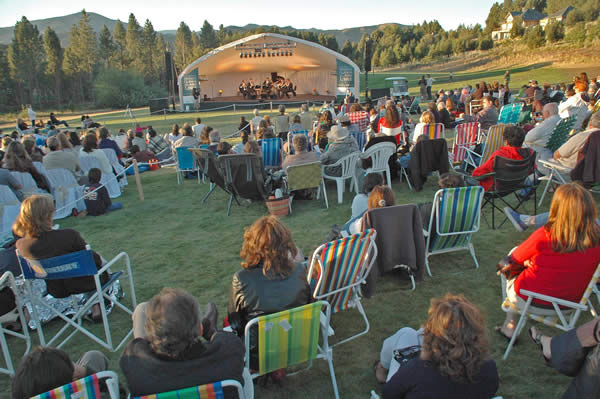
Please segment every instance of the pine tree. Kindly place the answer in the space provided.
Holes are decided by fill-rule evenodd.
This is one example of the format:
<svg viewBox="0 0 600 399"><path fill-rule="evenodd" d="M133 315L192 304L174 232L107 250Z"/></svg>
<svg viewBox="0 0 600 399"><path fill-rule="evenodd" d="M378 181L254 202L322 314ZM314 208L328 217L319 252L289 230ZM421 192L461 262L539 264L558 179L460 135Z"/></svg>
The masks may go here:
<svg viewBox="0 0 600 399"><path fill-rule="evenodd" d="M218 47L219 43L215 32L212 25L206 20L205 20L201 29L200 34L200 43L204 49L212 49Z"/></svg>
<svg viewBox="0 0 600 399"><path fill-rule="evenodd" d="M193 47L192 38L192 33L189 27L182 21L176 33L174 62L177 68L181 71L192 59L192 51Z"/></svg>
<svg viewBox="0 0 600 399"><path fill-rule="evenodd" d="M147 18L141 36L141 45L139 51L141 72L146 82L151 82L157 78L156 67L153 57L156 41L156 33L151 22Z"/></svg>
<svg viewBox="0 0 600 399"><path fill-rule="evenodd" d="M133 13L130 13L128 21L128 24L126 36L126 48L128 56L132 64L136 70L140 71L142 62L140 58L141 36L142 36L141 27L135 17Z"/></svg>
<svg viewBox="0 0 600 399"><path fill-rule="evenodd" d="M111 59L113 56L116 47L111 34L107 26L104 24L99 37L98 52L99 58L103 61L106 68L110 68Z"/></svg>
<svg viewBox="0 0 600 399"><path fill-rule="evenodd" d="M57 104L61 104L62 100L61 98L63 51L58 37L55 31L51 27L47 27L44 33L44 47L46 54L46 58L47 62L46 67L46 73L53 81L54 79L56 100Z"/></svg>
<svg viewBox="0 0 600 399"><path fill-rule="evenodd" d="M155 61L156 65L156 72L159 77L160 81L160 85L164 87L166 84L166 71L165 56L165 52L167 45L162 34L157 33L153 53L153 57Z"/></svg>
<svg viewBox="0 0 600 399"><path fill-rule="evenodd" d="M45 55L41 37L37 27L31 24L26 17L22 17L21 21L16 23L14 33L14 37L9 47L8 58L11 77L15 84L17 99L19 103L31 103L34 98L34 91L39 90L40 82L44 72L45 67L44 63Z"/></svg>
<svg viewBox="0 0 600 399"><path fill-rule="evenodd" d="M78 25L73 25L70 34L70 43L65 52L65 56L63 66L64 71L73 78L76 84L76 96L81 100L92 99L93 95L92 91L92 74L97 61L97 47L96 36L91 26L86 12L83 9L81 19Z"/></svg>
<svg viewBox="0 0 600 399"><path fill-rule="evenodd" d="M227 39L228 33L225 29L223 24L220 24L219 29L217 32L218 45L221 46L227 43Z"/></svg>
<svg viewBox="0 0 600 399"><path fill-rule="evenodd" d="M115 43L116 51L116 56L118 60L119 69L124 70L128 67L129 63L126 47L127 45L126 32L121 21L117 20L113 31L113 35Z"/></svg>
<svg viewBox="0 0 600 399"><path fill-rule="evenodd" d="M4 46L0 46L0 106L5 106L14 103L14 99L12 95L12 81L10 77L10 71L8 59L7 54L7 50Z"/></svg>

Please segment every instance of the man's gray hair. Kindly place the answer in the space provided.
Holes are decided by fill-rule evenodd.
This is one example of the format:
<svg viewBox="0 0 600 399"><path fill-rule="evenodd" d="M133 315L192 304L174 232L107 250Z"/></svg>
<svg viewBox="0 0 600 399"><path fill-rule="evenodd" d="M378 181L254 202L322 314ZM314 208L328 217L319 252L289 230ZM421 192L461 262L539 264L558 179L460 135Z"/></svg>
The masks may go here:
<svg viewBox="0 0 600 399"><path fill-rule="evenodd" d="M214 129L209 133L209 137L210 143L219 143L220 141L220 134L218 130Z"/></svg>
<svg viewBox="0 0 600 399"><path fill-rule="evenodd" d="M52 151L57 151L59 147L59 143L57 138L54 136L52 136L47 139L47 147Z"/></svg>
<svg viewBox="0 0 600 399"><path fill-rule="evenodd" d="M551 115L557 115L558 113L558 104L554 102L550 102L550 103L545 104L543 108L543 111L547 112Z"/></svg>
<svg viewBox="0 0 600 399"><path fill-rule="evenodd" d="M302 134L295 134L293 137L292 141L294 149L296 153L301 152L303 152L307 150L307 139L306 135Z"/></svg>
<svg viewBox="0 0 600 399"><path fill-rule="evenodd" d="M254 109L253 112L253 113L255 116L259 116L259 111L258 109Z"/></svg>
<svg viewBox="0 0 600 399"><path fill-rule="evenodd" d="M286 109L285 105L281 104L282 105L279 105L278 109L280 113L284 113Z"/></svg>

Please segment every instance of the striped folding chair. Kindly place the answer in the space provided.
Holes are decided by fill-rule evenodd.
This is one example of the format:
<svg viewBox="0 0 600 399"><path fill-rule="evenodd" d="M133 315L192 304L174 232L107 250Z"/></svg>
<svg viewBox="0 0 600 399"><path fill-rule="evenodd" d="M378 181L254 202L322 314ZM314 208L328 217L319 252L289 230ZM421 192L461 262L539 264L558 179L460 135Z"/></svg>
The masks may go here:
<svg viewBox="0 0 600 399"><path fill-rule="evenodd" d="M582 312L589 311L594 318L598 316L591 302L590 297L593 292L599 297L598 290L596 286L600 277L600 262L590 280L590 281L578 303L522 289L520 291L521 294L527 297L526 303L522 309L515 304L511 302L505 297L502 306L502 311L522 314L502 359L506 360L518 336L525 326L528 318L563 331L568 331L574 328ZM534 299L542 301L550 302L551 306L539 307L532 303Z"/></svg>
<svg viewBox="0 0 600 399"><path fill-rule="evenodd" d="M471 150L476 146L480 130L480 124L477 122L469 122L456 125L456 134L452 150L449 154L449 159L451 167L464 161L467 155L467 150Z"/></svg>
<svg viewBox="0 0 600 399"><path fill-rule="evenodd" d="M560 120L554 128L545 147L553 153L568 140L570 132L574 125L576 121L576 117L572 116L568 117Z"/></svg>
<svg viewBox="0 0 600 399"><path fill-rule="evenodd" d="M510 123L510 121L512 117L512 112L514 104L505 104L501 109L499 113L498 120L497 124L503 124Z"/></svg>
<svg viewBox="0 0 600 399"><path fill-rule="evenodd" d="M306 136L307 140L307 151L312 151L312 145L310 141L309 134L307 130L296 130L288 133L287 139L288 147L288 153L292 155L294 154L294 148L292 144L293 142L293 136L297 134L303 134Z"/></svg>
<svg viewBox="0 0 600 399"><path fill-rule="evenodd" d="M444 129L444 125L440 123L436 123L434 124L429 124L424 126L423 129L423 133L424 135L428 135L430 140L437 139L445 139Z"/></svg>
<svg viewBox="0 0 600 399"><path fill-rule="evenodd" d="M356 307L362 316L366 326L365 330L331 345L333 347L356 338L367 333L370 326L364 309L361 304L360 285L364 283L377 256L377 249L375 241L377 233L374 229L369 229L363 232L323 244L314 252L308 274L309 279L315 275L319 276L312 296L317 300L327 300L330 304L333 313Z"/></svg>
<svg viewBox="0 0 600 399"><path fill-rule="evenodd" d="M255 318L248 322L245 328L245 368L250 371L250 328L258 328L258 370L251 374L253 378L284 368L301 363L309 362L309 369L313 359L327 359L335 398L340 399L332 359L332 349L328 343L328 334L331 312L329 303L325 301L319 301L309 304L280 312ZM321 343L319 346L319 335L321 335Z"/></svg>
<svg viewBox="0 0 600 399"><path fill-rule="evenodd" d="M478 231L480 226L480 216L484 193L484 189L480 186L466 186L468 187L453 188L438 190L434 196L433 209L429 223L428 231L424 232L426 236L425 255L425 263L427 272L431 277L431 272L428 259L430 255L445 253L463 250L469 251L478 269L478 263L471 240L472 234Z"/></svg>
<svg viewBox="0 0 600 399"><path fill-rule="evenodd" d="M524 106L524 103L520 102L513 104L513 105L511 117L508 123L516 124L519 120L519 118Z"/></svg>
<svg viewBox="0 0 600 399"><path fill-rule="evenodd" d="M227 397L226 392L236 390L239 399L244 399L245 397L244 391L242 386L237 380L225 380L219 382L176 390L148 395L134 397L134 399L223 399Z"/></svg>
<svg viewBox="0 0 600 399"><path fill-rule="evenodd" d="M119 390L118 375L112 371L104 371L91 375L41 394L30 399L70 399L74 398L83 399L101 399L99 379L106 378L106 383L109 393L110 399L119 399Z"/></svg>
<svg viewBox="0 0 600 399"><path fill-rule="evenodd" d="M464 162L474 167L478 167L487 161L493 153L501 147L504 141L503 136L504 129L510 125L504 124L497 124L499 125L494 125L489 128L487 134L482 142L482 153L478 154L471 149L466 149L466 155Z"/></svg>
<svg viewBox="0 0 600 399"><path fill-rule="evenodd" d="M269 138L260 140L262 155L265 168L276 168L281 167L282 160L281 157L282 146L282 142L280 138Z"/></svg>

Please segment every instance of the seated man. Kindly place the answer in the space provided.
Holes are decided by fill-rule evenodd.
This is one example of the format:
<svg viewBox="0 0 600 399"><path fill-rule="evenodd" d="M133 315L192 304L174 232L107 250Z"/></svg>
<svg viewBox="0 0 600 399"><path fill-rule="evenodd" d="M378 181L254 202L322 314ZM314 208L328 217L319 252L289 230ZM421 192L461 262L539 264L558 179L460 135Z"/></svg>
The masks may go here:
<svg viewBox="0 0 600 399"><path fill-rule="evenodd" d="M523 148L522 147L525 135L524 131L521 127L515 126L509 126L503 131L504 145L494 152L486 162L473 170L472 176L475 177L487 174L493 172L494 160L496 156L517 160L521 160L531 155L533 151L531 149ZM487 191L493 188L493 177L489 176L479 180L479 184Z"/></svg>
<svg viewBox="0 0 600 399"><path fill-rule="evenodd" d="M246 397L253 397L252 379L244 379L244 344L235 334L216 330L217 314L216 304L211 303L207 305L204 319L197 300L184 290L173 288L163 288L160 293L147 302L138 305L133 315L134 339L127 344L120 359L120 365L132 396L148 395L217 382L227 379L234 379L245 385Z"/></svg>
<svg viewBox="0 0 600 399"><path fill-rule="evenodd" d="M221 140L219 131L215 129L210 131L209 136L210 143L207 148L215 153L217 152L217 148Z"/></svg>
<svg viewBox="0 0 600 399"><path fill-rule="evenodd" d="M585 144L592 133L600 129L600 112L597 112L592 115L587 129L570 137L568 141L564 144L555 152L553 158L561 165L573 169L577 163L578 154Z"/></svg>
<svg viewBox="0 0 600 399"><path fill-rule="evenodd" d="M483 107L477 114L473 115L469 115L461 114L460 117L464 119L465 122L479 122L482 130L486 131L493 125L497 124L498 118L498 111L494 105L490 97L484 97L482 101Z"/></svg>
<svg viewBox="0 0 600 399"><path fill-rule="evenodd" d="M538 159L547 159L552 156L549 150L545 148L556 124L560 121L560 117L558 114L558 105L555 103L549 103L544 106L542 112L543 121L541 122L527 133L524 140L524 146L532 149L537 152Z"/></svg>
<svg viewBox="0 0 600 399"><path fill-rule="evenodd" d="M285 159L282 165L282 169L285 170L290 166L319 161L318 155L314 152L308 152L307 147L308 143L307 136L303 134L297 134L293 136L292 143L294 150L295 151L293 155L288 155Z"/></svg>
<svg viewBox="0 0 600 399"><path fill-rule="evenodd" d="M83 173L80 166L79 161L72 153L61 150L59 144L58 138L53 136L47 139L47 146L50 151L48 154L43 157L42 162L44 167L48 170L61 168L68 170L73 173L74 177L79 180Z"/></svg>
<svg viewBox="0 0 600 399"><path fill-rule="evenodd" d="M344 157L352 153L359 151L357 142L349 133L347 129L337 125L333 125L330 131L327 135L329 142L328 150L321 156L320 161L322 165L330 165L335 163ZM331 176L341 176L342 171L340 166L332 167L326 166L324 172Z"/></svg>

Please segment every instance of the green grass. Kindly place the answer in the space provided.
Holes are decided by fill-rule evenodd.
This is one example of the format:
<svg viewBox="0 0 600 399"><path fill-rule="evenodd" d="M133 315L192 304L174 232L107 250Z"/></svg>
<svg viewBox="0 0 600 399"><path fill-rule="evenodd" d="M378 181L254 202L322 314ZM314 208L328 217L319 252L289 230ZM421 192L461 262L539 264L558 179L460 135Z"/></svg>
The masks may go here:
<svg viewBox="0 0 600 399"><path fill-rule="evenodd" d="M143 173L142 178L145 200L139 201L133 178L120 199L124 204L124 209L101 217L71 218L60 220L61 227L78 229L96 251L108 259L125 250L131 258L138 302L148 300L164 286L182 287L195 295L202 305L212 300L218 305L221 320L225 313L232 274L241 267L239 255L244 228L267 212L263 203L255 203L240 207L233 205L231 217L226 216L226 195L217 189L203 205L201 201L209 186L189 180L177 186L174 170L169 167L155 172ZM569 379L544 366L541 355L524 333L507 361L500 360L507 343L492 331L493 326L502 324L500 280L495 273L495 265L509 250L527 237L527 233L516 233L509 223L494 232L482 221L482 228L473 238L480 267L477 271L467 252L433 256L431 262L433 277L418 283L416 292L405 292L406 283L393 273L380 279L375 297L363 301L372 328L367 335L335 348L334 363L341 397L363 398L368 396L370 390L380 391L381 387L375 380L372 365L377 360L383 340L403 326L418 327L425 320L430 299L448 292L463 293L483 311L487 320L491 355L497 362L501 378L499 394L507 398L558 398L566 388ZM321 201L298 201L294 203L294 215L282 220L291 228L296 245L307 255L320 244L334 223L340 225L349 218L352 195L346 193L343 204L337 204L334 185L328 184L330 207L327 211ZM312 370L285 380L282 387L256 387L257 398L324 398L333 395L325 361L316 361ZM405 183L392 182L398 204L431 201L436 190L437 178L431 178L420 193L409 192ZM357 311L349 311L333 316L333 328L343 337L362 327ZM75 360L86 350L101 348L78 333L64 348ZM130 318L116 311L109 317L118 335L131 326ZM214 126L223 127L235 125L235 117L217 114L205 121ZM23 350L22 342L9 338L13 359L17 362ZM0 376L0 397L8 397L10 381L6 376ZM120 373L118 353L108 353L111 368ZM54 322L46 328L53 331L58 323ZM159 119L152 119L151 123L159 125ZM556 332L542 327L547 334ZM541 211L549 207L547 199ZM489 209L483 213L489 218Z"/></svg>

